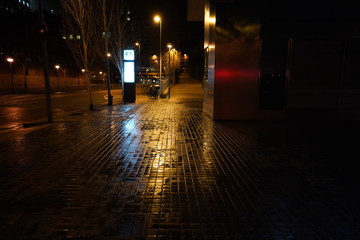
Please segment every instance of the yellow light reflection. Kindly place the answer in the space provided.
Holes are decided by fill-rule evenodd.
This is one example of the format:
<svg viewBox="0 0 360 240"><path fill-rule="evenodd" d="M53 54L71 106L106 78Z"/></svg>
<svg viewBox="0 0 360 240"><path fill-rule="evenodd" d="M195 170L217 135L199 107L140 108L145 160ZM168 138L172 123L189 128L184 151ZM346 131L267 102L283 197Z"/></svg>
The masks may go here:
<svg viewBox="0 0 360 240"><path fill-rule="evenodd" d="M216 23L216 18L214 17L210 17L209 19L209 23L214 24Z"/></svg>

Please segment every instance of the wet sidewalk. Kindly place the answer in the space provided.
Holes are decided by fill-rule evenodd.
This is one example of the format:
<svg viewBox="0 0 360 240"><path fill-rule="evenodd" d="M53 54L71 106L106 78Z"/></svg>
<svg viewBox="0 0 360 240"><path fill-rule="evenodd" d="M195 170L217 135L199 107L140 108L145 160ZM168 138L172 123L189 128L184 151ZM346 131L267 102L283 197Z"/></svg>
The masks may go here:
<svg viewBox="0 0 360 240"><path fill-rule="evenodd" d="M136 104L123 104L112 107L102 106L95 112L81 112L56 120L53 124L18 137L10 141L1 143L0 180L0 239L29 239L34 240L61 239L103 239L107 240L124 239L194 239L319 240L327 239L360 240L359 197L358 150L360 129L356 122L345 124L261 122L214 122L202 113L202 92L200 84L188 83L174 86L171 93L171 99L150 99L139 97Z"/></svg>

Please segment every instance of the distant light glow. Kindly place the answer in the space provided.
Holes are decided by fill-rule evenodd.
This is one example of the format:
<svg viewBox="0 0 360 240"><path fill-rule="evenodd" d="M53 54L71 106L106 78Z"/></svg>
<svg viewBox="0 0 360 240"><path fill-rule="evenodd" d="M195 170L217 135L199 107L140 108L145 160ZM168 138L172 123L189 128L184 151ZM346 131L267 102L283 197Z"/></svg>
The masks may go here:
<svg viewBox="0 0 360 240"><path fill-rule="evenodd" d="M158 15L157 14L154 18L155 23L156 22L160 22L161 21L161 17Z"/></svg>
<svg viewBox="0 0 360 240"><path fill-rule="evenodd" d="M55 65L55 68L58 69L60 68L60 65Z"/></svg>
<svg viewBox="0 0 360 240"><path fill-rule="evenodd" d="M216 22L216 18L214 17L210 17L209 20L210 23L215 24Z"/></svg>
<svg viewBox="0 0 360 240"><path fill-rule="evenodd" d="M7 61L10 63L14 62L14 59L12 58L7 58Z"/></svg>

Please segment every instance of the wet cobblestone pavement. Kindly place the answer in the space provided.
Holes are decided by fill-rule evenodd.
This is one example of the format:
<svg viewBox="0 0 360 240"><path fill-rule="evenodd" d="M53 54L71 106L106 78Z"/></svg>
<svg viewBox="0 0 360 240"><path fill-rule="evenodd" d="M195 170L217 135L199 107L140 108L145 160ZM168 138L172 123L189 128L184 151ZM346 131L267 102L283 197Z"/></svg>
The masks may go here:
<svg viewBox="0 0 360 240"><path fill-rule="evenodd" d="M360 240L360 210L358 162L359 128L356 122L335 127L331 125L295 123L214 122L202 113L200 85L177 85L172 92L172 99L140 100L138 104L119 105L112 107L102 106L99 111L73 114L46 127L1 143L0 180L0 239L29 239L33 240L58 239L103 239L107 240L124 239L195 239L320 240L325 239ZM193 92L186 91L189 86L193 87Z"/></svg>

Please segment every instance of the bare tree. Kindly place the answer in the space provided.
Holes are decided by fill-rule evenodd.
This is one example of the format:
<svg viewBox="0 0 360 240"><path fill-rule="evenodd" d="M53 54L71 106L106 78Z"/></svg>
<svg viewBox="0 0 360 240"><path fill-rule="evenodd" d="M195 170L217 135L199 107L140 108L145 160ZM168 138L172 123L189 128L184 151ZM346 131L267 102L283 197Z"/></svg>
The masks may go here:
<svg viewBox="0 0 360 240"><path fill-rule="evenodd" d="M97 12L95 0L60 0L64 10L63 28L67 38L67 42L73 54L79 69L85 69L84 73L86 78L89 100L89 109L94 111L94 107L92 97L89 70L92 65L96 55L96 51L92 48L97 45L97 26L95 21Z"/></svg>
<svg viewBox="0 0 360 240"><path fill-rule="evenodd" d="M113 97L111 93L111 86L109 66L109 59L111 55L109 51L109 41L111 37L111 33L110 28L112 25L117 14L114 10L118 2L110 0L97 0L97 5L98 3L97 9L99 9L99 18L97 18L97 22L100 30L98 37L100 38L100 32L103 40L104 41L99 41L100 45L98 49L100 57L104 60L107 74L107 81L108 101L108 105L113 105Z"/></svg>
<svg viewBox="0 0 360 240"><path fill-rule="evenodd" d="M129 41L128 37L132 34L129 34L131 27L131 20L132 22L129 6L129 0L118 0L113 8L112 9L113 13L114 13L112 21L110 26L109 31L111 31L111 38L109 42L109 51L113 54L111 59L118 70L123 80L123 51L126 45Z"/></svg>
<svg viewBox="0 0 360 240"><path fill-rule="evenodd" d="M107 73L108 105L112 105L111 84L110 77L109 64L110 58L117 68L120 74L122 73L122 51L124 48L124 44L127 27L130 21L130 12L128 9L128 0L95 0L97 5L96 8L98 11L96 21L98 25L99 32L98 36L101 41L98 41L98 46L97 48L99 57L104 60L105 66Z"/></svg>

